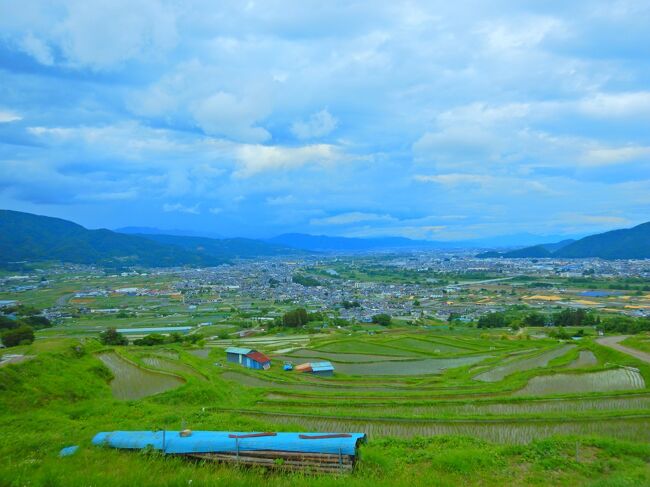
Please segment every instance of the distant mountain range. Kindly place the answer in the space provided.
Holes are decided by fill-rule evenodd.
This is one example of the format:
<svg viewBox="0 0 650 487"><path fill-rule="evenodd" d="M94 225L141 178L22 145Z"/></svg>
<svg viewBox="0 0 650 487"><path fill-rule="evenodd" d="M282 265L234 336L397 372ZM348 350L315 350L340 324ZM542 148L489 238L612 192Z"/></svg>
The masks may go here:
<svg viewBox="0 0 650 487"><path fill-rule="evenodd" d="M246 239L230 239L220 240L204 238L157 235L138 236L119 233L104 229L89 230L78 224L61 219L8 210L0 210L0 265L23 261L55 261L116 267L139 266L151 267L190 266L209 266L221 264L231 259L285 254L296 254L296 250L265 242Z"/></svg>
<svg viewBox="0 0 650 487"><path fill-rule="evenodd" d="M554 236L542 237L538 235L526 234L519 234L461 241L441 241L419 240L399 237L360 238L340 237L294 233L280 235L266 240L267 242L279 244L303 250L328 252L329 251L356 252L386 250L448 249L512 247L516 245L528 245L539 244L546 239L552 240Z"/></svg>
<svg viewBox="0 0 650 487"><path fill-rule="evenodd" d="M223 257L228 259L286 255L293 254L304 254L305 251L274 243L254 239L240 238L217 239L201 237L172 235L150 234L141 234L140 237L163 244L173 245L200 254Z"/></svg>
<svg viewBox="0 0 650 487"><path fill-rule="evenodd" d="M556 243L537 245L507 252L484 252L477 257L490 258L502 257L507 258L590 258L597 257L605 259L641 259L650 258L650 222L627 229L620 229L585 237L578 240L564 240Z"/></svg>
<svg viewBox="0 0 650 487"><path fill-rule="evenodd" d="M90 230L66 220L7 210L0 210L0 265L23 261L59 261L117 267L138 266L152 267L187 266L210 266L237 259L287 255L298 255L311 252L363 252L381 250L395 250L481 248L498 247L489 244L490 240L498 241L509 237L454 242L415 240L401 237L359 238L320 236L299 233L285 234L266 240L239 238L218 239L199 236L160 234L157 229L142 227L126 227L123 233L104 229ZM599 257L607 259L650 258L650 222L629 229L612 231L579 239L565 239L555 243L538 244L511 251L481 253L479 257L533 258L556 257L568 258ZM537 239L541 237L526 234L525 238Z"/></svg>
<svg viewBox="0 0 650 487"><path fill-rule="evenodd" d="M137 235L170 235L177 236L200 237L215 239L223 238L221 235L207 231L186 230L178 229L163 229L152 227L127 226L115 229L113 230L118 233Z"/></svg>
<svg viewBox="0 0 650 487"><path fill-rule="evenodd" d="M436 248L452 248L453 246L447 247L444 242L439 242L416 240L400 237L368 238L355 238L305 234L297 233L291 233L277 236L266 240L267 242L304 250L321 252L336 251L365 251L399 249Z"/></svg>

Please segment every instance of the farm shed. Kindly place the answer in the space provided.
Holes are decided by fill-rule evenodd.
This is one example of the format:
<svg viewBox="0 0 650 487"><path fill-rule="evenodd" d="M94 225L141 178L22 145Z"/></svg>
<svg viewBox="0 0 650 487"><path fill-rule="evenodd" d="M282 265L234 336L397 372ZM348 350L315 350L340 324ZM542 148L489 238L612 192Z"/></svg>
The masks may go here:
<svg viewBox="0 0 650 487"><path fill-rule="evenodd" d="M266 370L270 368L271 362L269 358L262 353L252 349L235 347L231 347L226 350L227 361L231 363L237 363L246 367L249 368L261 370Z"/></svg>
<svg viewBox="0 0 650 487"><path fill-rule="evenodd" d="M333 375L334 371L334 367L331 362L327 361L321 362L314 362L301 364L295 367L295 371L312 373L313 375L324 376L328 377Z"/></svg>

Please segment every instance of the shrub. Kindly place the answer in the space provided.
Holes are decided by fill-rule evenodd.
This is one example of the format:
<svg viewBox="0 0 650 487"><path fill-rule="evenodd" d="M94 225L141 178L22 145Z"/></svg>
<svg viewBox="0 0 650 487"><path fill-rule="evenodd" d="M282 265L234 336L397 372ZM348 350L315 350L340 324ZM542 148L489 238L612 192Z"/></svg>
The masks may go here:
<svg viewBox="0 0 650 487"><path fill-rule="evenodd" d="M7 347L11 347L19 345L32 344L35 338L33 328L27 325L22 325L17 328L6 331L2 335L2 343Z"/></svg>
<svg viewBox="0 0 650 487"><path fill-rule="evenodd" d="M372 318L372 322L383 326L387 326L391 324L392 319L390 315L383 313L382 314L378 314L373 316Z"/></svg>
<svg viewBox="0 0 650 487"><path fill-rule="evenodd" d="M101 333L99 337L101 343L105 345L128 345L128 340L125 336L121 334L114 328L109 328Z"/></svg>

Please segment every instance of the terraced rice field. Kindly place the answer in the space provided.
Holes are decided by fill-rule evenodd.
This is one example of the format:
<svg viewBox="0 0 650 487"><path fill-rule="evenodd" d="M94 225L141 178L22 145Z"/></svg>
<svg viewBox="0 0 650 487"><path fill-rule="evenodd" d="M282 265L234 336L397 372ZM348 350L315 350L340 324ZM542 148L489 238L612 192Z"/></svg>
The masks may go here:
<svg viewBox="0 0 650 487"><path fill-rule="evenodd" d="M499 366L478 375L473 379L486 382L496 382L502 380L509 375L519 372L546 366L550 361L563 355L576 347L572 345L565 345L529 358L514 360L502 366Z"/></svg>
<svg viewBox="0 0 650 487"><path fill-rule="evenodd" d="M364 431L370 437L406 437L448 435L463 435L504 444L524 444L536 439L559 435L592 435L611 436L622 439L650 442L650 419L610 419L606 421L524 421L518 422L511 419L504 421L396 421L384 421L367 418L354 420L286 415L257 415L248 413L245 415L285 425L299 426L311 431L334 431L347 432Z"/></svg>
<svg viewBox="0 0 650 487"><path fill-rule="evenodd" d="M375 355L365 354L343 353L326 352L317 350L299 349L290 352L287 356L287 359L320 359L338 362L360 363L369 362L394 361L407 360L411 357L403 357L392 355Z"/></svg>
<svg viewBox="0 0 650 487"><path fill-rule="evenodd" d="M576 360L569 364L566 368L569 369L576 369L589 367L597 365L598 361L595 355L590 351L586 351L584 350L579 352L579 356Z"/></svg>
<svg viewBox="0 0 650 487"><path fill-rule="evenodd" d="M454 346L439 342L413 338L402 338L389 342L391 346L428 353L433 353L437 354L444 353L466 353L471 350Z"/></svg>
<svg viewBox="0 0 650 487"><path fill-rule="evenodd" d="M392 362L366 363L348 364L350 363L334 363L335 368L339 372L350 375L365 376L407 376L437 374L445 370L467 365L471 365L482 361L491 356L485 355L475 355L465 357L415 360Z"/></svg>
<svg viewBox="0 0 650 487"><path fill-rule="evenodd" d="M396 349L388 345L361 341L351 340L349 341L340 341L326 344L316 347L320 351L342 353L356 353L380 355L407 356L418 356L423 354L416 352Z"/></svg>
<svg viewBox="0 0 650 487"><path fill-rule="evenodd" d="M519 396L528 395L571 394L575 393L606 392L624 390L636 390L645 388L645 381L638 371L622 368L581 374L558 374L533 377L525 387L514 394Z"/></svg>
<svg viewBox="0 0 650 487"><path fill-rule="evenodd" d="M231 411L280 425L316 430L347 431L362 430L373 436L393 436L466 435L503 443L516 444L558 434L590 434L645 441L650 439L650 396L643 376L649 371L611 366L612 362L624 365L629 358L612 355L596 345L587 346L583 343L559 343L550 339L526 340L425 335L421 334L346 337L336 340L319 338L303 346L272 357L272 368L267 371L252 371L228 365L222 370L221 377L244 387L254 387L255 399L247 406ZM283 359L298 363L316 360L330 360L335 366L334 377L326 378L280 370Z"/></svg>
<svg viewBox="0 0 650 487"><path fill-rule="evenodd" d="M565 415L570 414L608 412L617 413L650 409L650 395L626 396L612 396L599 398L512 401L504 398L502 402L493 402L484 400L472 402L438 401L432 402L422 401L409 404L390 402L374 402L350 400L343 405L338 401L322 401L318 407L308 412L312 414L316 413L325 415L358 416L394 416L431 418L472 417L476 418L516 416L514 417L526 417L553 414ZM265 411L298 413L305 412L304 401L290 400L276 394L269 394L266 399L258 403Z"/></svg>
<svg viewBox="0 0 650 487"><path fill-rule="evenodd" d="M141 358L141 360L147 367L164 371L185 374L198 378L202 380L206 380L205 376L201 374L194 368L181 362L158 357L152 356L146 356Z"/></svg>
<svg viewBox="0 0 650 487"><path fill-rule="evenodd" d="M110 369L114 376L110 384L113 395L118 399L133 400L164 392L184 384L186 382L181 378L175 375L160 373L144 369L124 359L113 352L104 352L96 356Z"/></svg>

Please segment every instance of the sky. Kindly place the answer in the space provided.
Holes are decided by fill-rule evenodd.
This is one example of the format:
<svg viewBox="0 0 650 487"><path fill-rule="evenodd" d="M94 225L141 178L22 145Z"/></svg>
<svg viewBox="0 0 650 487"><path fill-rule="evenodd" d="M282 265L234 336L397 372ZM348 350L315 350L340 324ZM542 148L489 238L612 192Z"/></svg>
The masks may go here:
<svg viewBox="0 0 650 487"><path fill-rule="evenodd" d="M226 236L266 237L288 232L364 237L395 236L435 240L458 240L524 233L543 235L576 235L630 226L650 220L650 4L647 0L505 1L244 1L74 0L68 1L0 0L0 207L70 219L90 228L136 226L191 230Z"/></svg>

